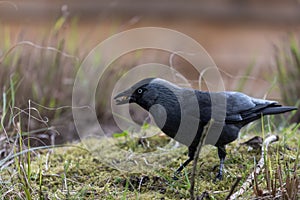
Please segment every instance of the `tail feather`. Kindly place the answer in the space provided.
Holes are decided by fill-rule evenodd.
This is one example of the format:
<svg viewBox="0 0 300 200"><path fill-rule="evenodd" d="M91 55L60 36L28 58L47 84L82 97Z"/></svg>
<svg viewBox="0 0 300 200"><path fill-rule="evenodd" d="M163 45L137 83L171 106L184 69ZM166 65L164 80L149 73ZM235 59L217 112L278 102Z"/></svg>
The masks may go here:
<svg viewBox="0 0 300 200"><path fill-rule="evenodd" d="M295 110L297 110L297 108L292 106L281 106L279 107L268 107L264 109L263 109L261 113L264 115L268 115L277 114L288 112Z"/></svg>
<svg viewBox="0 0 300 200"><path fill-rule="evenodd" d="M295 110L297 110L297 108L296 107L288 106L283 106L276 104L269 107L267 107L261 110L243 117L243 120L239 122L242 126L246 125L247 124L260 118L261 118L262 115L271 115L283 113Z"/></svg>

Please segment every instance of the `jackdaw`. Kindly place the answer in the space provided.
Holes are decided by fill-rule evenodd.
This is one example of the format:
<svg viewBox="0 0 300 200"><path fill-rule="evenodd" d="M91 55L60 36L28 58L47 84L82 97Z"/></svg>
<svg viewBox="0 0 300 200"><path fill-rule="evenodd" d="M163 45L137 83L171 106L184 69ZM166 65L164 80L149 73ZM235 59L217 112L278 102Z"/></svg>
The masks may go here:
<svg viewBox="0 0 300 200"><path fill-rule="evenodd" d="M268 115L278 114L298 109L295 107L287 106L283 106L274 101L253 98L242 93L229 91L221 92L210 92L178 87L178 86L165 80L157 78L148 78L138 82L128 89L118 94L114 98L117 105L129 103L136 103L152 115L157 126L166 134L179 142L188 146L188 158L177 170L174 174L179 174L185 166L189 164L193 159L205 125L212 119L222 125L220 129L216 128L215 131L208 132L207 137L215 138L215 142L206 142L206 144L211 144L217 147L220 161L220 167L216 179L222 180L222 171L226 154L225 145L232 142L237 139L240 129L249 123L261 118L263 115Z"/></svg>

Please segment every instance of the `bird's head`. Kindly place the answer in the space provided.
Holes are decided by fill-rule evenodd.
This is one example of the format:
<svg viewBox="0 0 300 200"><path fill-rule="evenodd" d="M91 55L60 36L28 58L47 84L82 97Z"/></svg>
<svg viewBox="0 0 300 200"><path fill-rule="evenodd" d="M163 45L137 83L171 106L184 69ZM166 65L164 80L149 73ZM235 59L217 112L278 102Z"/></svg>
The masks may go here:
<svg viewBox="0 0 300 200"><path fill-rule="evenodd" d="M162 79L156 78L148 78L142 80L138 82L128 89L118 94L114 97L115 100L117 105L120 105L130 103L136 103L142 107L147 110L149 110L149 108L155 104L159 104L163 103L160 101L167 101L168 94L173 94L173 93L170 88L173 87L178 87Z"/></svg>

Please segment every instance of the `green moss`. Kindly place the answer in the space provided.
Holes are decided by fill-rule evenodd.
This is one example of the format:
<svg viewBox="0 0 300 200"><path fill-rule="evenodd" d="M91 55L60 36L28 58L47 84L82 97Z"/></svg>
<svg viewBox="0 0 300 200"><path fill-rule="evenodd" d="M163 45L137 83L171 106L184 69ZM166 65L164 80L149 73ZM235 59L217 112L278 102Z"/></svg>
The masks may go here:
<svg viewBox="0 0 300 200"><path fill-rule="evenodd" d="M80 143L69 147L56 148L53 150L45 150L37 152L39 156L34 157L31 163L32 168L31 185L31 194L33 199L43 198L56 199L76 199L80 198L91 199L189 199L189 178L191 173L192 163L187 167L177 181L172 179L173 173L179 165L185 161L187 152L187 147L182 147L174 149L168 148L173 146L167 137L161 135L157 135L150 138L144 138L142 142L140 138L103 138L100 140L92 139L84 140ZM200 157L196 179L196 194L200 195L206 190L209 194L211 199L225 199L237 176L243 177L240 186L253 169L254 161L260 159L260 151L248 151L246 146L240 146L237 141L227 146L228 155L225 164L225 169L224 180L213 184L213 180L218 170L219 160L217 154L216 148L208 146L204 147ZM288 145L291 150L287 150L286 143L280 142L270 147L269 154L275 171L276 158L278 154L283 167L287 161L291 169L296 157L297 141L299 141L299 133L295 133L293 137L290 136ZM15 184L18 180L15 170L12 167L4 169L1 173L2 180L9 180L8 184L2 184L2 194L9 185L14 185L12 190L17 193L22 193L21 187ZM244 194L248 198L253 197L253 190L251 189ZM127 170L117 170L116 168L127 167ZM262 189L266 183L260 181ZM260 175L259 179L264 180L264 175ZM41 172L41 185L39 179L39 172ZM7 196L13 196L13 193L8 193ZM158 150L156 146L163 148ZM88 151L85 146L89 147ZM144 163L146 158L147 164Z"/></svg>

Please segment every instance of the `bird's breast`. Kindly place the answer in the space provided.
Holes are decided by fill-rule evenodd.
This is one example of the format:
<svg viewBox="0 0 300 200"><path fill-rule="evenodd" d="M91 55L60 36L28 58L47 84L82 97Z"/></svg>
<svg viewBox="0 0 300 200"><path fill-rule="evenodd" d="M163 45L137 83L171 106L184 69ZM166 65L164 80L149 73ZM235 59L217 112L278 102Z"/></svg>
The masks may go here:
<svg viewBox="0 0 300 200"><path fill-rule="evenodd" d="M154 104L149 110L149 111L153 117L156 124L164 133L173 138L174 138L177 132L180 125L181 118L181 114L180 109L176 109L173 107L166 107L160 104ZM172 110L169 109L172 108Z"/></svg>

